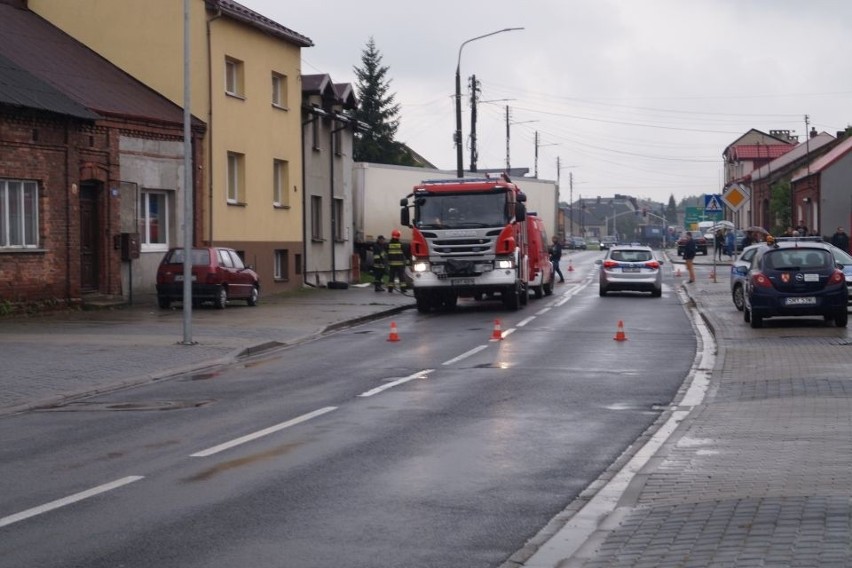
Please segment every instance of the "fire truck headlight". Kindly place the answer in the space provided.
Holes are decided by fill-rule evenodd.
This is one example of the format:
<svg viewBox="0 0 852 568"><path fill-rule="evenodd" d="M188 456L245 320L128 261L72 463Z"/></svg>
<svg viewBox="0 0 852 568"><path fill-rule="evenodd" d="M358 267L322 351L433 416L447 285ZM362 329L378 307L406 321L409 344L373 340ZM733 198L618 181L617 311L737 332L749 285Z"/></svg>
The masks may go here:
<svg viewBox="0 0 852 568"><path fill-rule="evenodd" d="M504 260L496 260L495 263L495 267L498 269L509 269L513 268L514 264L512 260L506 259L502 259Z"/></svg>
<svg viewBox="0 0 852 568"><path fill-rule="evenodd" d="M418 261L413 264L412 268L413 272L418 273L427 272L429 269L429 262Z"/></svg>

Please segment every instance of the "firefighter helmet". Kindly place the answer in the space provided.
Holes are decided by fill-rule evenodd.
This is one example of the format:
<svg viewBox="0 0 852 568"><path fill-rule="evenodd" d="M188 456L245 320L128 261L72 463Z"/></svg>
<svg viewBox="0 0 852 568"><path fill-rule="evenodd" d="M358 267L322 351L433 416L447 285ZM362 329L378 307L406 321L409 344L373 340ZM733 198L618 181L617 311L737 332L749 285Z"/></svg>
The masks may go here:
<svg viewBox="0 0 852 568"><path fill-rule="evenodd" d="M399 230L398 229L394 229L393 231L392 229L391 237L394 238L400 238L401 236L401 234Z"/></svg>

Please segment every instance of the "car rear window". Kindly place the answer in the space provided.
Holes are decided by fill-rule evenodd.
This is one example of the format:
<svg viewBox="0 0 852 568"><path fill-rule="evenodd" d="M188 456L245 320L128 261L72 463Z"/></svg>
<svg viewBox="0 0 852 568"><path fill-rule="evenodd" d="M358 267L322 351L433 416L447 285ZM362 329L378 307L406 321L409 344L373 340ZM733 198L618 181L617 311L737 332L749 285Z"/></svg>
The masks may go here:
<svg viewBox="0 0 852 568"><path fill-rule="evenodd" d="M611 255L612 260L628 262L642 262L652 260L653 257L651 251L635 250L614 250Z"/></svg>
<svg viewBox="0 0 852 568"><path fill-rule="evenodd" d="M192 264L196 266L206 266L210 264L210 254L208 249L192 249ZM183 264L185 257L185 249L174 249L169 255L165 262L167 264Z"/></svg>
<svg viewBox="0 0 852 568"><path fill-rule="evenodd" d="M802 249L779 250L771 251L766 254L766 267L777 270L810 269L824 269L833 265L833 260L829 252L824 250Z"/></svg>

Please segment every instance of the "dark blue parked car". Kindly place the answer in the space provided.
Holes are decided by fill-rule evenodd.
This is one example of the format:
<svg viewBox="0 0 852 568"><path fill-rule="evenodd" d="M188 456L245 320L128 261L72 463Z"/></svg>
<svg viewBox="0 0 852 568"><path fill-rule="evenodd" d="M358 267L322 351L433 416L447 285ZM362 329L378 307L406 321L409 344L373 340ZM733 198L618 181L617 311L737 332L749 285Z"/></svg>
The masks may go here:
<svg viewBox="0 0 852 568"><path fill-rule="evenodd" d="M827 321L833 321L837 327L846 327L848 320L847 304L848 300L847 282L843 271L837 267L830 244L811 241L787 241L759 247L755 253L745 275L743 319L754 328L762 327L764 319L774 317L821 316Z"/></svg>

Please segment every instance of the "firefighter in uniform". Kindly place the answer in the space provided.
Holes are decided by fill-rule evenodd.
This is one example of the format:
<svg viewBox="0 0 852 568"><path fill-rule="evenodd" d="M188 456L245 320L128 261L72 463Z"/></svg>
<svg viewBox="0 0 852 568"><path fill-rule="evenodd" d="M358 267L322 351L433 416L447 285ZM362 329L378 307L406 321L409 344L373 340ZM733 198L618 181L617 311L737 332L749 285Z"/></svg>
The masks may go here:
<svg viewBox="0 0 852 568"><path fill-rule="evenodd" d="M387 253L385 243L385 239L383 235L379 235L376 240L372 248L373 257L371 273L374 279L375 292L385 291L382 285L387 266Z"/></svg>
<svg viewBox="0 0 852 568"><path fill-rule="evenodd" d="M391 234L391 239L388 245L388 250L387 257L389 270L388 287L388 292L393 293L394 287L398 286L400 291L404 293L406 291L405 272L405 265L407 260L400 238L401 234L398 229L394 229Z"/></svg>

